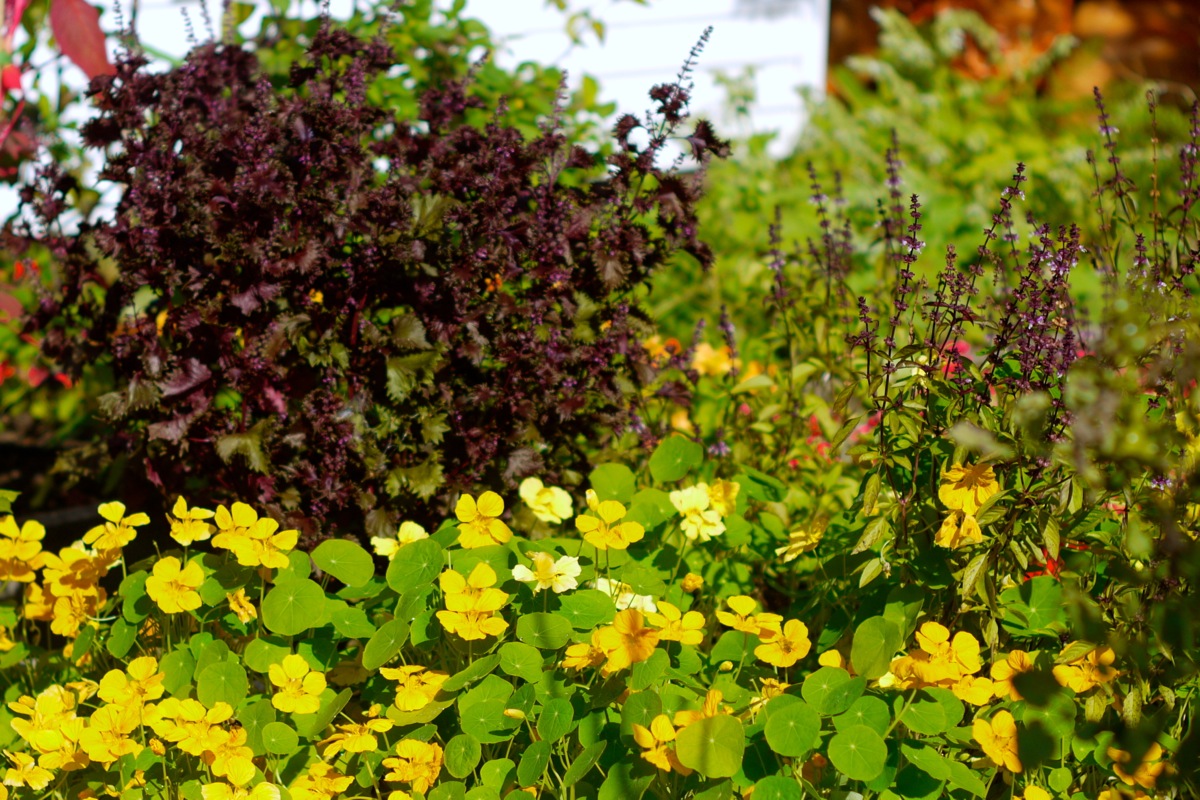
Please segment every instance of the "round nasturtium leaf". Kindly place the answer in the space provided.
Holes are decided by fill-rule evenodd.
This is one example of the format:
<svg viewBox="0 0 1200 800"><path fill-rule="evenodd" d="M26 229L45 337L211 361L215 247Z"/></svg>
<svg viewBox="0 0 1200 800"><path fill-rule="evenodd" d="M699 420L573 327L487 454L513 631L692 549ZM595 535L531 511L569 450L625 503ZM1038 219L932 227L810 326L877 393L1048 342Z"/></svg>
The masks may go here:
<svg viewBox="0 0 1200 800"><path fill-rule="evenodd" d="M270 753L280 755L291 755L295 753L299 744L299 737L296 731L286 723L275 721L265 725L262 730L262 738L264 749Z"/></svg>
<svg viewBox="0 0 1200 800"><path fill-rule="evenodd" d="M768 744L775 753L782 756L795 758L802 757L819 744L821 721L819 714L807 704L797 701L785 706L781 709L771 713L763 730Z"/></svg>
<svg viewBox="0 0 1200 800"><path fill-rule="evenodd" d="M668 437L661 442L649 458L649 466L653 479L661 484L677 481L685 477L690 470L701 465L703 461L703 446L684 436L676 434Z"/></svg>
<svg viewBox="0 0 1200 800"><path fill-rule="evenodd" d="M363 668L369 671L375 670L388 662L401 650L408 635L409 625L401 619L394 619L381 626L371 638L364 649L362 661Z"/></svg>
<svg viewBox="0 0 1200 800"><path fill-rule="evenodd" d="M517 621L516 632L517 638L525 643L544 650L558 650L569 641L572 630L570 622L559 614L537 612L523 615Z"/></svg>
<svg viewBox="0 0 1200 800"><path fill-rule="evenodd" d="M862 695L867 681L861 677L851 677L846 670L835 667L823 667L806 677L802 687L802 695L809 704L822 715L836 715L844 712Z"/></svg>
<svg viewBox="0 0 1200 800"><path fill-rule="evenodd" d="M570 702L563 698L553 698L544 703L542 712L537 721L537 731L542 740L552 743L556 742L570 732L574 725L573 714L573 708Z"/></svg>
<svg viewBox="0 0 1200 800"><path fill-rule="evenodd" d="M774 775L763 778L754 785L753 794L755 800L803 800L804 794L800 785L795 778Z"/></svg>
<svg viewBox="0 0 1200 800"><path fill-rule="evenodd" d="M607 747L607 742L602 740L588 745L572 762L563 776L561 787L565 789L572 786L588 774L596 764Z"/></svg>
<svg viewBox="0 0 1200 800"><path fill-rule="evenodd" d="M879 615L867 619L856 628L851 649L851 662L856 673L868 680L878 679L889 671L893 655L903 646L900 629L895 623Z"/></svg>
<svg viewBox="0 0 1200 800"><path fill-rule="evenodd" d="M517 769L517 778L519 786L529 786L539 783L549 764L551 753L551 744L543 739L531 743L522 754Z"/></svg>
<svg viewBox="0 0 1200 800"><path fill-rule="evenodd" d="M850 726L835 735L830 742L828 750L830 760L836 769L851 780L870 781L879 776L885 768L888 752L886 743L878 733L865 725Z"/></svg>
<svg viewBox="0 0 1200 800"><path fill-rule="evenodd" d="M245 730L247 735L246 746L250 747L256 756L262 755L266 752L262 736L265 726L277 720L275 710L270 701L263 699L247 705L237 714L237 720Z"/></svg>
<svg viewBox="0 0 1200 800"><path fill-rule="evenodd" d="M330 539L322 542L310 553L314 564L347 586L354 587L367 583L374 574L374 562L372 556L358 544L346 540Z"/></svg>
<svg viewBox="0 0 1200 800"><path fill-rule="evenodd" d="M499 649L500 661L500 668L505 674L522 678L528 682L534 683L540 680L543 670L543 656L535 647L519 642L507 642Z"/></svg>
<svg viewBox="0 0 1200 800"><path fill-rule="evenodd" d="M262 618L264 626L272 632L287 636L292 636L322 624L325 613L325 593L318 584L308 579L298 579L277 583L267 594L262 603Z"/></svg>
<svg viewBox="0 0 1200 800"><path fill-rule="evenodd" d="M626 504L630 503L636 490L636 480L633 473L627 465L610 463L597 465L589 475L589 485L595 492L600 501L613 500Z"/></svg>
<svg viewBox="0 0 1200 800"><path fill-rule="evenodd" d="M464 778L472 773L482 757L482 749L480 743L470 735L465 733L454 736L447 742L444 752L444 762L446 769L453 777Z"/></svg>
<svg viewBox="0 0 1200 800"><path fill-rule="evenodd" d="M903 709L900 720L910 731L926 735L935 735L945 732L952 726L948 720L946 710L941 703L926 690L921 690L905 708L902 701L899 701L899 707Z"/></svg>
<svg viewBox="0 0 1200 800"><path fill-rule="evenodd" d="M607 593L592 589L581 589L565 595L560 599L561 605L558 613L569 621L576 630L590 631L601 625L610 623L615 616L616 610L612 597Z"/></svg>
<svg viewBox="0 0 1200 800"><path fill-rule="evenodd" d="M213 708L217 702L225 702L235 709L247 695L249 685L245 669L239 664L233 661L223 661L211 664L203 669L196 678L197 699L208 708Z"/></svg>
<svg viewBox="0 0 1200 800"><path fill-rule="evenodd" d="M875 696L863 696L854 702L846 712L834 718L835 727L840 730L855 724L866 725L882 735L886 732L892 721L891 713L886 702Z"/></svg>
<svg viewBox="0 0 1200 800"><path fill-rule="evenodd" d="M688 725L679 732L676 741L676 751L681 763L708 778L732 777L740 769L745 748L745 735L742 723L731 716L725 714L699 720Z"/></svg>
<svg viewBox="0 0 1200 800"><path fill-rule="evenodd" d="M395 591L400 594L429 585L438 577L444 564L444 551L437 542L430 538L420 540L404 545L403 550L390 562L386 575L387 584Z"/></svg>
<svg viewBox="0 0 1200 800"><path fill-rule="evenodd" d="M159 670L164 673L163 687L171 696L185 697L189 694L193 681L193 676L196 663L194 658L190 651L184 648L171 651L159 661Z"/></svg>

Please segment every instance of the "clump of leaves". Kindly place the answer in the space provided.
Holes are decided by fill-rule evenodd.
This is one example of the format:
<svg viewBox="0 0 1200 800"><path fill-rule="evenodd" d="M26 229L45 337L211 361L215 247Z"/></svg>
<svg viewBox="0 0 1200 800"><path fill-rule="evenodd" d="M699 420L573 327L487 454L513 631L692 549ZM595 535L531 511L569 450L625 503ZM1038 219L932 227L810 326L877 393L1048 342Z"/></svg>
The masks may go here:
<svg viewBox="0 0 1200 800"><path fill-rule="evenodd" d="M627 392L650 376L651 366L638 342L642 316L629 294L678 249L708 265L712 255L698 239L693 210L704 170L686 175L656 167L655 154L686 119L688 63L677 82L654 90L659 117L645 120L650 143L640 148L629 137L644 124L631 116L620 121L605 180L596 180L597 158L567 142L553 119L531 140L506 123L502 107L485 126L466 124L466 111L479 106L462 82L446 82L424 93L417 119L402 118L367 101L372 85L395 61L388 45L326 25L291 72L291 93L274 92L253 52L222 44L197 48L177 70L150 75L137 53L123 59L115 75L92 84L100 116L85 129L86 142L109 155L102 177L124 187L112 218L65 233L72 180L48 166L22 201L38 223L17 231L61 254L58 280L27 324L51 357L74 374L93 364L112 371L118 387L99 402L111 425L108 451L130 457L167 496L206 483L214 497L241 496L277 507L309 533L339 529L393 530L401 505L410 517L441 491L581 465L581 444L624 422ZM702 121L688 140L701 165L726 147Z"/></svg>

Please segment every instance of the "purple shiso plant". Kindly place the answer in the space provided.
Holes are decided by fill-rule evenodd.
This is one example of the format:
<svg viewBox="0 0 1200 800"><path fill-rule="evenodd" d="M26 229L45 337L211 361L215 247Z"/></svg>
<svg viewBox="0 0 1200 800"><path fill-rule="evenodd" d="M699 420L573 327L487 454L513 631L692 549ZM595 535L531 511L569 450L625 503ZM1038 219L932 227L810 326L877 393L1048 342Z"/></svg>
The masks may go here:
<svg viewBox="0 0 1200 800"><path fill-rule="evenodd" d="M583 447L630 423L631 394L655 375L641 341L649 325L635 298L654 271L682 250L706 268L713 256L699 239L694 209L708 161L729 151L704 120L684 136L693 52L675 82L651 91L657 110L642 120L627 114L615 124L615 149L607 161L567 142L554 118L530 141L506 123L503 107L483 126L467 124L464 113L479 106L467 82L448 82L424 93L418 119L400 119L369 101L370 86L394 63L389 46L325 25L292 71L289 91L274 90L251 50L214 43L196 48L179 68L155 75L135 51L91 86L99 116L84 128L85 143L105 154L101 179L120 187L120 197L108 218L70 226L74 181L51 163L22 194L24 222L8 233L55 254L57 275L25 327L43 338L45 353L70 373L110 371L116 389L98 400L107 429L105 460L126 456L134 477L142 475L165 496L212 502L234 498L266 506L312 537L388 531L402 518L429 519L437 503L480 483L499 488L533 472L554 479L584 467ZM670 138L681 138L699 169L663 168L659 155Z"/></svg>

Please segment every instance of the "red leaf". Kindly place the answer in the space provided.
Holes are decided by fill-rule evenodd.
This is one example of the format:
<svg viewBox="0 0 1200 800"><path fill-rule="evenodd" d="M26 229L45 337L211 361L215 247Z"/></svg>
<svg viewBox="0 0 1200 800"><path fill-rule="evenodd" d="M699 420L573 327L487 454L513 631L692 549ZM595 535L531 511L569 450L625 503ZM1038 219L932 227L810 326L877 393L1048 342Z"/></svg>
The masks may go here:
<svg viewBox="0 0 1200 800"><path fill-rule="evenodd" d="M8 50L11 51L13 39L16 30L19 26L26 8L31 0L4 0L4 42Z"/></svg>
<svg viewBox="0 0 1200 800"><path fill-rule="evenodd" d="M99 12L84 0L51 0L50 20L53 33L61 52L83 70L90 79L99 75L115 73L115 69L109 60L105 44L105 35L99 25Z"/></svg>

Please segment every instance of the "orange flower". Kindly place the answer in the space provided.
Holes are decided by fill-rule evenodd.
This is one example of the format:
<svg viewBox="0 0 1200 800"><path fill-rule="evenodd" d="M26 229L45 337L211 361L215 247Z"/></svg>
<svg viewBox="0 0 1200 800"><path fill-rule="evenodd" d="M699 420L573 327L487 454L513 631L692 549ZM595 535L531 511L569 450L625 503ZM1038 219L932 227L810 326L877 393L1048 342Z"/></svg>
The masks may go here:
<svg viewBox="0 0 1200 800"><path fill-rule="evenodd" d="M606 654L607 660L602 670L603 674L608 675L626 668L635 663L648 659L656 648L660 638L659 632L652 628L645 627L643 613L635 609L627 609L616 614L612 625L598 629L593 638L593 643Z"/></svg>

